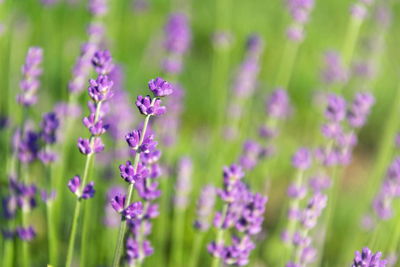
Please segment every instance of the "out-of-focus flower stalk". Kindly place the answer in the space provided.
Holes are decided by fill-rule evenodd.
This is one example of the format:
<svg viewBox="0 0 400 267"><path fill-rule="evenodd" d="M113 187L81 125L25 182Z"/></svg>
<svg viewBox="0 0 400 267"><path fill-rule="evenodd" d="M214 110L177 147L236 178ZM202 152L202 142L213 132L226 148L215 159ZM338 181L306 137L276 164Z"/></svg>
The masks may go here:
<svg viewBox="0 0 400 267"><path fill-rule="evenodd" d="M287 29L287 36L284 48L282 59L280 63L276 79L275 86L280 87L287 89L288 87L299 48L304 39L304 28L308 22L309 18L311 12L314 7L314 1L312 0L301 1L297 0L287 0L287 6L292 20L291 24Z"/></svg>

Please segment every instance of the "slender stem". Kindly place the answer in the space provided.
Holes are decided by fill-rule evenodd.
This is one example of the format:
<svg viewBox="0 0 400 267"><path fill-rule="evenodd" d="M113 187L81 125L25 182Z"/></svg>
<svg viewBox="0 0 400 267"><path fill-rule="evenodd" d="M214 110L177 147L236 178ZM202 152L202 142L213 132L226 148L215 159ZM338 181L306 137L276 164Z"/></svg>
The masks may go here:
<svg viewBox="0 0 400 267"><path fill-rule="evenodd" d="M357 41L359 34L363 21L363 19L358 18L354 16L351 16L351 19L347 29L345 40L343 47L342 53L343 59L345 66L349 66Z"/></svg>
<svg viewBox="0 0 400 267"><path fill-rule="evenodd" d="M201 245L204 238L204 233L202 232L198 232L200 233L197 233L193 246L189 264L188 267L195 267L198 265L198 261L200 252Z"/></svg>
<svg viewBox="0 0 400 267"><path fill-rule="evenodd" d="M9 240L5 240L3 253L4 252L2 260L2 264L1 266L7 267L11 267L16 265L13 265L14 253L14 243L12 239Z"/></svg>
<svg viewBox="0 0 400 267"><path fill-rule="evenodd" d="M46 204L47 213L47 217L48 237L48 246L49 260L49 264L56 266L57 266L58 262L58 252L57 254L58 248L57 237L55 223L54 224L53 205L52 200L50 200L50 202Z"/></svg>
<svg viewBox="0 0 400 267"><path fill-rule="evenodd" d="M68 267L71 266L73 255L74 245L76 234L76 229L80 213L81 199L77 197L76 203L73 220L70 236L67 255L67 262L66 266ZM80 192L82 192L82 189L85 185L87 181L89 170L90 162L93 156L93 153L91 153L87 155L85 164L84 173L81 186Z"/></svg>
<svg viewBox="0 0 400 267"><path fill-rule="evenodd" d="M293 71L294 62L295 62L298 50L300 43L287 39L282 59L277 76L276 85L280 87L287 88Z"/></svg>
<svg viewBox="0 0 400 267"><path fill-rule="evenodd" d="M80 212L81 201L79 198L76 202L75 208L72 225L69 242L67 256L66 263L66 267L70 267L72 263L73 254L75 238L76 236L76 232L78 221L79 216Z"/></svg>
<svg viewBox="0 0 400 267"><path fill-rule="evenodd" d="M115 267L119 266L120 259L121 255L121 250L124 238L127 225L126 226L127 222L121 216L121 222L119 228L117 241L115 250L114 254L113 265L111 266ZM150 117L149 115L145 118L143 127L138 146L140 147L143 143L146 133ZM129 185L128 195L125 206L127 207L129 205L132 200L133 191L134 187L134 183ZM140 153L138 150L135 156L133 167L136 173L140 158ZM153 98L152 103L153 105L156 100L156 98Z"/></svg>
<svg viewBox="0 0 400 267"><path fill-rule="evenodd" d="M182 260L183 252L182 254L183 245L184 223L184 214L185 216L184 210L183 210L179 208L175 205L174 217L173 222L173 227L172 252L173 254L171 258L170 257L170 262L169 266L175 266L173 267L182 266Z"/></svg>

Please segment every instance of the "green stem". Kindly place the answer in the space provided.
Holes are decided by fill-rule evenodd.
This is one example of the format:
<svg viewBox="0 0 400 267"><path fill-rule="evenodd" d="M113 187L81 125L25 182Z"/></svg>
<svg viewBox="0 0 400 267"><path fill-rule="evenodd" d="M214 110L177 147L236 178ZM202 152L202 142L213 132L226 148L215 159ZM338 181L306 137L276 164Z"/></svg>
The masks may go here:
<svg viewBox="0 0 400 267"><path fill-rule="evenodd" d="M75 208L72 225L69 242L67 256L66 263L66 267L70 267L72 263L74 246L76 234L76 232L80 210L81 200L79 199L77 199L76 203Z"/></svg>
<svg viewBox="0 0 400 267"><path fill-rule="evenodd" d="M120 259L121 255L121 250L123 243L124 238L127 225L126 226L127 222L121 216L121 221L118 233L118 236L115 250L114 254L113 265L111 266L115 267L119 266ZM143 143L146 133L150 117L148 114L145 119L138 146L140 147ZM133 194L134 184L131 183L129 186L128 196L126 200L125 208L131 203ZM140 158L140 153L138 150L135 156L133 167L136 173ZM152 102L152 106L153 105L157 98L153 98Z"/></svg>
<svg viewBox="0 0 400 267"><path fill-rule="evenodd" d="M89 231L91 228L91 223L92 215L93 207L92 209L93 203L90 201L85 203L82 209L86 211L83 212L83 223L81 241L81 251L80 262L80 266L87 266L86 261L87 244L90 240ZM89 164L90 164L89 169L91 172L93 169L93 164L95 159L93 156L93 158ZM93 175L90 171L88 175L92 176Z"/></svg>
<svg viewBox="0 0 400 267"><path fill-rule="evenodd" d="M197 233L193 246L189 264L188 267L194 267L198 266L199 257L201 245L204 238L204 233L202 232L198 232L200 233Z"/></svg>
<svg viewBox="0 0 400 267"><path fill-rule="evenodd" d="M286 42L283 54L282 59L277 76L276 85L277 86L282 87L286 89L288 87L291 75L292 75L294 63L296 59L297 54L300 44L299 42L295 42L291 40L287 39Z"/></svg>
<svg viewBox="0 0 400 267"><path fill-rule="evenodd" d="M358 18L354 16L351 16L350 22L348 26L344 44L343 46L342 55L343 62L347 68L351 62L352 57L356 45L359 34L363 21L363 19Z"/></svg>
<svg viewBox="0 0 400 267"><path fill-rule="evenodd" d="M2 261L2 265L0 266L9 267L16 266L13 264L14 254L14 243L12 239L9 240L5 240L4 245Z"/></svg>
<svg viewBox="0 0 400 267"><path fill-rule="evenodd" d="M56 229L55 224L53 218L54 218L53 209L53 204L51 199L50 202L46 204L47 213L47 217L48 237L48 243L49 263L50 265L57 266L58 264L58 247Z"/></svg>
<svg viewBox="0 0 400 267"><path fill-rule="evenodd" d="M173 254L171 258L169 266L173 267L171 266L177 267L182 266L183 246L184 223L184 214L185 216L184 210L179 209L176 205L176 207L174 212L173 227L173 231L172 248L171 250Z"/></svg>
<svg viewBox="0 0 400 267"><path fill-rule="evenodd" d="M76 229L80 213L81 199L79 196L76 201L76 203L73 220L71 232L69 242L67 256L67 262L66 266L68 267L71 266L73 255L74 246L76 235ZM90 162L94 154L92 153L91 153L87 155L85 164L84 173L81 185L81 189L79 189L79 193L81 193L84 186L86 185L88 177Z"/></svg>

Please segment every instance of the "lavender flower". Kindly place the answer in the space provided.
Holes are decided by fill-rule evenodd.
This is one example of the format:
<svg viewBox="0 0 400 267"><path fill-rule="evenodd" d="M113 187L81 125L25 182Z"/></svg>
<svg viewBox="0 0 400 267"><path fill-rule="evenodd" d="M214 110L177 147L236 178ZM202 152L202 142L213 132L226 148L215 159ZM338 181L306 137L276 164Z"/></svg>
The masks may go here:
<svg viewBox="0 0 400 267"><path fill-rule="evenodd" d="M381 187L373 202L373 208L376 214L380 219L384 220L388 220L393 216L393 212L392 203L394 199L400 197L400 157L396 157L393 161L389 167L387 172L386 177L382 183Z"/></svg>
<svg viewBox="0 0 400 267"><path fill-rule="evenodd" d="M197 212L196 220L194 224L195 228L199 229L198 230L203 232L208 230L210 226L210 218L212 214L213 209L214 209L216 194L217 193L215 188L214 187L210 185L206 185L202 190L199 199L197 203L196 214Z"/></svg>
<svg viewBox="0 0 400 267"><path fill-rule="evenodd" d="M150 90L151 91L152 91L155 97L164 97L172 94L173 92L173 88L171 84L159 77L150 81L149 80L148 86Z"/></svg>
<svg viewBox="0 0 400 267"><path fill-rule="evenodd" d="M158 206L152 202L159 197L161 192L158 188L158 184L157 179L161 174L157 161L162 153L156 149L158 143L154 140L154 136L148 124L150 117L154 115L160 115L165 112L165 108L160 106L160 97L168 96L173 93L172 86L167 82L161 78L157 78L149 82L149 90L153 92L154 98L148 97L139 97L136 104L141 114L145 116L145 120L142 127L134 130L125 136L128 146L133 150L134 162L128 161L124 164L120 164L120 173L122 178L129 183L129 191L136 189L142 201L131 203L131 193L129 193L129 199L118 195L112 197L111 203L114 209L121 214L123 221L120 227L124 227L126 221L134 238L128 237L126 245L126 258L129 264L134 264L137 262L142 262L144 258L152 254L153 250L147 237L151 232L151 222L158 214ZM120 244L117 244L117 249L114 258L114 265L119 263L120 257ZM123 239L124 231L120 231L119 241Z"/></svg>
<svg viewBox="0 0 400 267"><path fill-rule="evenodd" d="M301 148L293 155L292 159L292 163L294 167L298 169L305 170L309 168L312 162L312 156L310 151L306 148Z"/></svg>
<svg viewBox="0 0 400 267"><path fill-rule="evenodd" d="M192 177L192 160L188 157L183 157L179 162L177 178L175 189L175 196L174 201L177 208L183 210L187 208L188 202L188 197L191 191Z"/></svg>
<svg viewBox="0 0 400 267"><path fill-rule="evenodd" d="M106 14L108 10L107 4L107 0L90 0L89 3L89 9L91 13L95 16L102 16Z"/></svg>
<svg viewBox="0 0 400 267"><path fill-rule="evenodd" d="M229 103L227 112L228 118L227 118L230 123L227 127L225 135L230 139L237 137L238 127L241 121L243 111L246 107L245 104L247 101L253 94L256 88L258 75L260 68L260 61L264 46L261 37L257 35L253 35L248 38L245 57L238 70L232 88L232 99Z"/></svg>
<svg viewBox="0 0 400 267"><path fill-rule="evenodd" d="M42 48L38 47L30 47L27 54L25 63L22 68L23 78L20 83L20 87L22 91L17 97L18 103L27 107L34 105L37 101L37 91L40 85L39 77L43 71L40 66L43 60L43 52Z"/></svg>
<svg viewBox="0 0 400 267"><path fill-rule="evenodd" d="M251 240L250 236L257 234L261 231L261 227L263 220L263 215L267 198L257 193L252 193L242 181L244 174L239 165L232 165L229 167L224 167L223 189L218 190L218 195L224 203L224 208L222 212L215 212L214 225L218 230L217 240L211 242L208 246L209 253L215 257L215 261L221 259L225 264L241 266L247 264L250 253L255 247L254 243ZM231 238L231 245L226 245L221 233L224 231L234 231L238 234L233 234Z"/></svg>
<svg viewBox="0 0 400 267"><path fill-rule="evenodd" d="M292 18L292 22L287 29L287 33L288 39L295 42L299 42L303 40L303 34L305 24L308 22L310 14L314 6L314 0L287 0L287 7Z"/></svg>
<svg viewBox="0 0 400 267"><path fill-rule="evenodd" d="M36 233L33 227L31 226L25 228L24 227L20 227L16 228L16 231L17 235L21 240L26 241L31 241L35 238L36 234Z"/></svg>
<svg viewBox="0 0 400 267"><path fill-rule="evenodd" d="M252 170L258 163L260 158L264 157L265 155L265 151L260 144L259 145L256 141L250 140L246 140L243 146L242 152L240 157L239 160L240 165L246 170Z"/></svg>
<svg viewBox="0 0 400 267"><path fill-rule="evenodd" d="M108 126L103 123L104 114L102 108L105 102L111 98L113 94L112 88L113 82L107 77L107 71L110 71L112 65L109 52L105 51L98 51L93 61L95 67L99 74L96 80L91 79L89 82L88 92L92 102L88 105L91 111L90 115L83 119L83 123L88 129L91 134L90 139L78 138L78 147L80 152L85 155L89 155L93 153L99 153L105 148L100 136L105 133Z"/></svg>
<svg viewBox="0 0 400 267"><path fill-rule="evenodd" d="M345 69L344 65L340 56L337 52L333 51L330 51L325 54L325 67L323 71L322 72L322 77L324 82L329 85L331 84L340 83L344 83L346 82L348 78L348 74L346 69Z"/></svg>
<svg viewBox="0 0 400 267"><path fill-rule="evenodd" d="M165 41L164 45L165 49L168 54L164 60L162 66L165 73L177 74L181 72L182 68L182 59L185 54L190 47L191 39L191 32L189 26L188 19L186 15L182 13L174 13L171 14L165 27Z"/></svg>
<svg viewBox="0 0 400 267"><path fill-rule="evenodd" d="M268 115L269 116L273 118L279 119L283 119L289 116L291 112L291 107L289 97L287 93L284 89L278 88L269 95L266 102L266 111Z"/></svg>
<svg viewBox="0 0 400 267"><path fill-rule="evenodd" d="M369 248L365 247L366 248L363 248L361 252L357 251L355 252L355 256L353 262L351 266L354 267L382 267L386 266L387 262L386 260L382 259L381 260L382 254L381 252L374 253L373 254Z"/></svg>
<svg viewBox="0 0 400 267"><path fill-rule="evenodd" d="M81 193L81 188L83 185L81 182L81 178L77 175L75 176L69 180L68 185L68 187L72 193L74 193L78 198L87 199L91 198L93 197L95 192L94 187L94 182L92 181L83 187L82 191Z"/></svg>

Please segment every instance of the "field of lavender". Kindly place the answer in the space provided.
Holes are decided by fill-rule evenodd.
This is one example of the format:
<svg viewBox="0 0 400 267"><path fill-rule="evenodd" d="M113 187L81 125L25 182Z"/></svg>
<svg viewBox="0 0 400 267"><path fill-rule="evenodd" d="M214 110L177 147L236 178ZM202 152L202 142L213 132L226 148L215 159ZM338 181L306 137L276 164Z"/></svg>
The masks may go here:
<svg viewBox="0 0 400 267"><path fill-rule="evenodd" d="M177 267L270 266L274 267L337 266L369 267L400 266L400 154L400 105L399 2L394 0L276 0L272 1L214 0L0 0L0 231L0 267L81 266Z"/></svg>

